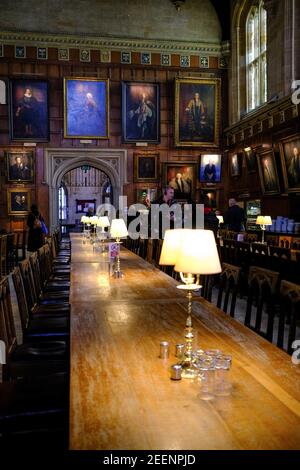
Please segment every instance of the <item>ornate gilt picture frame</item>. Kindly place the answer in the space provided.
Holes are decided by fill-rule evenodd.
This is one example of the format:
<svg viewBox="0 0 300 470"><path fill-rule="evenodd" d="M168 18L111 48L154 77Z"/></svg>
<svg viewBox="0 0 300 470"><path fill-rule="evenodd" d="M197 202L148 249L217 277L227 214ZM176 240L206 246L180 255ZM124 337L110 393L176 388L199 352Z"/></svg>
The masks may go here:
<svg viewBox="0 0 300 470"><path fill-rule="evenodd" d="M221 80L217 78L212 79L200 78L175 79L175 146L180 147L195 147L218 148L219 144L220 122L220 106Z"/></svg>

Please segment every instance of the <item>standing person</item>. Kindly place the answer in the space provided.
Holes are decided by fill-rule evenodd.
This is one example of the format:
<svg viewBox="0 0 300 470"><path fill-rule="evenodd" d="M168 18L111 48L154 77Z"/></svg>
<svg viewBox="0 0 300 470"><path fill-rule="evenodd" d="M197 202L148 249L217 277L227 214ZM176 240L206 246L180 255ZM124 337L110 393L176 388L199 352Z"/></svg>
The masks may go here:
<svg viewBox="0 0 300 470"><path fill-rule="evenodd" d="M36 251L43 246L44 242L44 236L42 226L42 222L44 222L44 219L40 213L36 204L32 204L31 211L28 216L27 221L27 225L29 228L28 238L27 251L32 252Z"/></svg>
<svg viewBox="0 0 300 470"><path fill-rule="evenodd" d="M165 227L172 229L173 227L174 229L175 215L173 211L163 214L160 212L154 216L152 221L151 208L153 204L157 205L161 205L166 204L170 207L174 205L174 209L176 209L178 205L177 201L174 198L174 188L171 187L167 185L164 189L163 194L155 201L151 204L150 211L150 226L153 222L154 226L152 231L158 233L159 239L164 238Z"/></svg>
<svg viewBox="0 0 300 470"><path fill-rule="evenodd" d="M244 230L244 224L246 219L245 216L244 210L240 207L237 204L236 200L234 198L230 198L232 199L229 199L229 208L226 213L225 211L224 218L224 222L228 227L228 229L237 232Z"/></svg>
<svg viewBox="0 0 300 470"><path fill-rule="evenodd" d="M204 229L213 231L216 239L217 235L219 223L219 221L217 217L210 204L210 203L209 199L207 195L203 195L201 198L201 204L204 204Z"/></svg>

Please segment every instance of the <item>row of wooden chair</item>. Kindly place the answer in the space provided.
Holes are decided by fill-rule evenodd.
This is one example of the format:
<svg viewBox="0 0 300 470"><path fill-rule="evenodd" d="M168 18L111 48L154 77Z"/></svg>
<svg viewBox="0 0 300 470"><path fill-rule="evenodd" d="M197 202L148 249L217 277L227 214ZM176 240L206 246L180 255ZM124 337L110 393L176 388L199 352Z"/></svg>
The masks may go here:
<svg viewBox="0 0 300 470"><path fill-rule="evenodd" d="M238 250L240 265L222 262L222 273L218 275L201 277L201 295L207 300L212 301L212 293L214 288L218 289L216 305L234 318L237 298L245 296L247 300L245 304L244 321L245 325L253 329L259 334L272 342L274 334L274 319L278 319L277 337L274 341L280 347L286 349L288 353L292 353L292 344L296 334L296 326L299 319L296 309L300 310L300 287L297 283L293 283L279 275L279 271L274 271L251 265L252 254L258 257L254 259L268 258L270 251L276 260L290 261L284 249L282 252L278 247L270 247L257 243L252 243L252 250L250 243L229 240L226 249L231 250L236 254ZM159 259L162 246L162 240L142 239L133 240L129 239L126 247L180 282L179 273L175 272L172 266L159 266ZM284 330L288 328L288 339L284 342ZM263 329L263 320L267 316L267 328ZM268 254L262 254L263 250L268 250Z"/></svg>
<svg viewBox="0 0 300 470"><path fill-rule="evenodd" d="M20 260L25 259L26 255L27 238L27 234L26 230L24 231L19 231L2 235L0 235L0 278L10 273Z"/></svg>
<svg viewBox="0 0 300 470"><path fill-rule="evenodd" d="M254 266L250 266L248 277L248 288L244 321L245 325L264 337L271 342L275 342L278 347L285 349L289 354L293 353L292 344L296 337L296 332L297 324L300 328L300 285L285 280L281 278L280 273ZM225 313L229 312L233 318L235 315L235 311L237 295L240 291L241 268L240 267L224 263L218 286L218 291L217 306L222 309ZM277 336L274 340L274 322L277 317L278 321ZM286 328L288 331L288 337L285 344L284 335ZM265 328L263 322L265 317L267 323Z"/></svg>
<svg viewBox="0 0 300 470"><path fill-rule="evenodd" d="M293 237L292 234L288 234L286 237L278 235L272 235L267 233L265 237L266 243L267 245L276 247L292 249L296 250L300 250L300 237ZM260 241L262 237L260 233L251 233L243 232L244 237L243 241L250 243ZM222 228L219 231L219 236L226 239L237 240L238 234L237 232L232 231Z"/></svg>
<svg viewBox="0 0 300 470"><path fill-rule="evenodd" d="M292 260L292 254L290 249L277 247L255 242L251 243L238 241L230 239L223 239L221 244L219 246L219 251L222 262L240 266L247 277L250 266L255 265L263 268L281 272L284 276L284 278L292 282L296 282L300 277L300 257Z"/></svg>
<svg viewBox="0 0 300 470"><path fill-rule="evenodd" d="M14 270L12 277L17 298L21 323L23 340L22 344L17 344L16 333L11 301L9 279L6 275L0 283L0 338L6 346L6 363L3 369L4 382L0 384L0 393L5 399L0 402L0 442L15 442L21 434L23 440L34 435L37 445L42 435L44 445L50 435L60 438L60 446L66 447L67 443L69 359L69 321L70 309L68 301L69 297L68 293L70 272L70 247L65 247L51 262L50 247L54 240L50 240L50 245L46 245L27 259L23 260ZM45 274L44 270L44 264L48 266Z"/></svg>

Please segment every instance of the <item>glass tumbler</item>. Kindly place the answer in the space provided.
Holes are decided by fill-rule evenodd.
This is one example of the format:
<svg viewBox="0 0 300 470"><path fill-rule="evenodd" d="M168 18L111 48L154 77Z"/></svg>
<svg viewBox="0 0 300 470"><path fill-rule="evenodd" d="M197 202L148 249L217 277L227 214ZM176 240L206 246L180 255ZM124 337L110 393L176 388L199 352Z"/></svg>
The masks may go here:
<svg viewBox="0 0 300 470"><path fill-rule="evenodd" d="M199 398L202 400L212 400L214 397L215 369L214 364L210 361L198 361L197 366L199 373L200 389Z"/></svg>
<svg viewBox="0 0 300 470"><path fill-rule="evenodd" d="M222 356L218 358L215 364L215 394L218 396L224 396L229 395L232 387L229 378L229 372L231 365L231 356Z"/></svg>

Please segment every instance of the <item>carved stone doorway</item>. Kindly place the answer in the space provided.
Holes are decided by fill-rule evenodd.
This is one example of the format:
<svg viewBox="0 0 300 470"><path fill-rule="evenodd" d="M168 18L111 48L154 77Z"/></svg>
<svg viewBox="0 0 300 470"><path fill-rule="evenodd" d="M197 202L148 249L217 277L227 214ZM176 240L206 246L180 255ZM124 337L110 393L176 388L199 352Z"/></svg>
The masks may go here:
<svg viewBox="0 0 300 470"><path fill-rule="evenodd" d="M112 185L114 198L113 203L117 209L118 207L119 196L123 196L123 187L127 182L127 150L115 149L85 149L77 148L75 149L49 148L45 150L45 180L49 187L49 220L50 230L53 231L57 226L59 221L58 208L58 188L60 187L63 176L69 171L80 166L89 165L105 172L109 177Z"/></svg>

